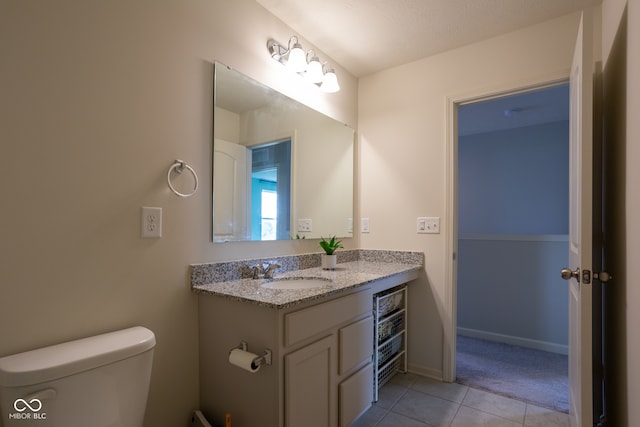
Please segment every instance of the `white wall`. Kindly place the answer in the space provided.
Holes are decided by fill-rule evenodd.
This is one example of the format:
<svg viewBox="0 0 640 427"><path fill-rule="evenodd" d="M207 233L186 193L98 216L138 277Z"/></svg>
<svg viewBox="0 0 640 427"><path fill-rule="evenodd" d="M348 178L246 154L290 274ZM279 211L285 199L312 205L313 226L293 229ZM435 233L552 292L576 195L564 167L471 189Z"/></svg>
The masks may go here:
<svg viewBox="0 0 640 427"><path fill-rule="evenodd" d="M198 406L198 351L197 298L189 290L188 264L320 250L314 242L250 243L211 245L211 181L212 87L213 60L218 60L357 128L357 80L338 66L337 71L342 89L338 94L325 94L286 74L267 54L266 39L286 40L294 32L251 0L142 0L29 2L9 0L1 2L0 27L0 188L3 199L0 216L0 356L137 324L147 326L157 334L157 341L146 426L185 426L190 411ZM184 200L170 193L166 181L167 170L175 158L185 159L200 175L200 188L195 196ZM163 239L140 239L140 206L163 207Z"/></svg>
<svg viewBox="0 0 640 427"><path fill-rule="evenodd" d="M446 234L452 225L447 215L446 184L448 177L446 153L446 98L489 93L568 76L579 15L574 14L381 72L361 79L359 93L359 136L360 140L359 179L361 217L370 217L371 233L361 235L361 247L366 248L403 249L424 251L426 255L425 271L411 290L409 363L412 370L437 377L442 376L444 342L442 329L451 322L452 313L447 307L447 298L451 297L451 283L447 283L446 263L451 254L446 252ZM417 216L440 216L443 233L438 235L417 235L415 229Z"/></svg>

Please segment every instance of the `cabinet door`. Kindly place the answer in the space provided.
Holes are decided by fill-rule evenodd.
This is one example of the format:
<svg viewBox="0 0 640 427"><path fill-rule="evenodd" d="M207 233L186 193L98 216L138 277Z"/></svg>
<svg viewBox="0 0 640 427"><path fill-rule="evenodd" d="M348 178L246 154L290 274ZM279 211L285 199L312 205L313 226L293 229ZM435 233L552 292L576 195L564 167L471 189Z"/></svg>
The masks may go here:
<svg viewBox="0 0 640 427"><path fill-rule="evenodd" d="M339 385L339 407L340 427L348 427L371 406L373 399L373 364L371 362Z"/></svg>
<svg viewBox="0 0 640 427"><path fill-rule="evenodd" d="M367 361L371 361L373 350L373 342L374 338L373 333L373 317L370 316L366 318L349 325L339 330L339 374L341 375L352 370Z"/></svg>
<svg viewBox="0 0 640 427"><path fill-rule="evenodd" d="M335 425L333 414L335 410L331 399L332 389L332 378L335 374L335 336L327 337L285 356L285 426L290 427L326 427Z"/></svg>

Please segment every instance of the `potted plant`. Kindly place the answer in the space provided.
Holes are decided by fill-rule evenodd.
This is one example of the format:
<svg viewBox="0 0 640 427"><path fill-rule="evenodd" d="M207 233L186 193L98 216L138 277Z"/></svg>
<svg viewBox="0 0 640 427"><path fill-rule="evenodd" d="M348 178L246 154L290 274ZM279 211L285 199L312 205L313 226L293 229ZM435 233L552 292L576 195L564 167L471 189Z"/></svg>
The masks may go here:
<svg viewBox="0 0 640 427"><path fill-rule="evenodd" d="M332 236L330 240L326 240L325 238L321 237L320 246L326 253L321 255L321 265L323 269L330 270L335 270L337 263L337 256L335 253L336 249L343 248L341 241L336 239L336 236Z"/></svg>

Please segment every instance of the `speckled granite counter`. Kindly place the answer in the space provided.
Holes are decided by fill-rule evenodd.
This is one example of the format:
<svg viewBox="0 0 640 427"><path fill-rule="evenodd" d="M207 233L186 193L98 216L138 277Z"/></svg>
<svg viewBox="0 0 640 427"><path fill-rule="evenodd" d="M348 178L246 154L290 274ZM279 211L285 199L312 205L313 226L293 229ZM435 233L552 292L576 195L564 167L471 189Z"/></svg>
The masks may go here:
<svg viewBox="0 0 640 427"><path fill-rule="evenodd" d="M193 291L200 294L215 295L274 308L284 308L307 301L320 298L397 275L410 273L414 275L421 269L424 263L424 254L419 252L354 250L339 252L337 270L323 270L320 266L320 254L308 254L296 256L248 260L210 264L196 264L191 266L191 282ZM265 262L276 262L282 266L275 275L276 279L295 277L308 277L328 279L327 286L309 289L268 289L261 286L270 280L250 278L250 266Z"/></svg>

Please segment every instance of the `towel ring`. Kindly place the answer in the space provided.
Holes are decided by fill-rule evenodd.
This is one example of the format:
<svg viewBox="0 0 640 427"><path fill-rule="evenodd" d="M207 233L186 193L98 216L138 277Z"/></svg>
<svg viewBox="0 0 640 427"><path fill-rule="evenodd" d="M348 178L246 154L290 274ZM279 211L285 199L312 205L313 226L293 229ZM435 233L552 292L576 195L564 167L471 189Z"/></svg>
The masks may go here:
<svg viewBox="0 0 640 427"><path fill-rule="evenodd" d="M196 173L192 167L187 164L182 160L176 159L174 163L170 167L168 171L167 178L168 185L171 190L177 195L181 197L189 197L196 193L198 186L198 178ZM175 172L179 174L183 173L185 168L191 173L194 179L194 187L191 193L182 193L176 190L173 186L171 182L171 174L175 169Z"/></svg>

